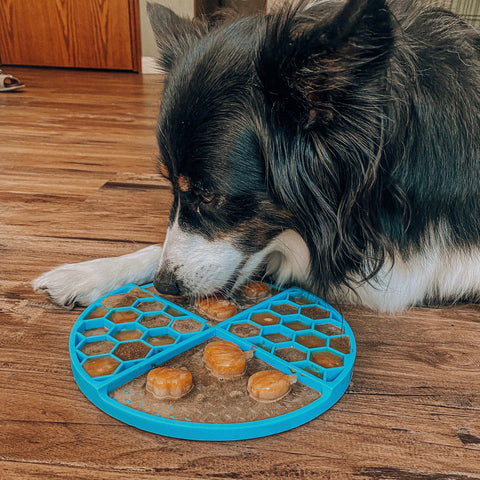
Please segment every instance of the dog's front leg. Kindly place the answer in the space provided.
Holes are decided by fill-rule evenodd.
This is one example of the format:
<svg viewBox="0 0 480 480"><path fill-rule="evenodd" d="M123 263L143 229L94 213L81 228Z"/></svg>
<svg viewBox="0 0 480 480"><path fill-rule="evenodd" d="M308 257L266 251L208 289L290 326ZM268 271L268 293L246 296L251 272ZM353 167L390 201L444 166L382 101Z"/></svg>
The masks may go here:
<svg viewBox="0 0 480 480"><path fill-rule="evenodd" d="M110 291L129 283L142 284L152 282L161 257L162 247L158 246L151 246L133 253L117 257L97 259L76 264L68 264L59 266L35 279L32 283L34 291L47 293L54 302L66 308L72 308L76 305L86 306Z"/></svg>

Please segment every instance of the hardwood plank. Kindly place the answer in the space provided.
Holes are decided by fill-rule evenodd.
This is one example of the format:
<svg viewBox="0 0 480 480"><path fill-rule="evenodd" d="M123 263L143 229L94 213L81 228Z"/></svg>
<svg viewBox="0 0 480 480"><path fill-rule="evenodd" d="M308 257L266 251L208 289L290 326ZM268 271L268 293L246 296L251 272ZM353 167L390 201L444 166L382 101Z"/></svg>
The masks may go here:
<svg viewBox="0 0 480 480"><path fill-rule="evenodd" d="M356 475L372 464L379 468L410 472L411 479L425 472L470 475L480 475L479 451L478 444L465 445L460 439L452 440L449 424L460 420L438 409L434 423L418 424L413 417L419 412L428 418L432 415L417 405L413 414L404 421L393 421L406 411L404 406L390 398L389 409L393 407L388 415L371 414L371 408L384 406L384 400L370 402L357 410L355 416L343 412L340 404L323 416L301 427L302 435L295 431L283 433L271 438L234 442L208 443L176 440L141 432L119 423L84 423L81 417L79 422L1 421L2 431L11 438L24 438L24 443L31 446L27 451L21 443L12 443L4 448L3 456L10 461L48 463L54 465L73 465L79 461L92 468L123 469L147 465L158 472L168 472L176 478L209 476L208 471L220 478L229 478L235 475L244 478L289 478L294 474L302 478L320 478L323 472L342 472L347 475ZM356 400L349 396L344 403L350 404ZM115 449L108 449L109 442L114 440ZM107 448L97 448L102 440ZM158 455L151 456L153 448ZM242 477L242 471L249 474Z"/></svg>
<svg viewBox="0 0 480 480"><path fill-rule="evenodd" d="M45 203L35 203L38 207L37 217L32 221L24 222L25 217L32 208L32 203L12 207L0 214L0 220L6 225L5 233L13 227L17 233L16 243L21 242L21 236L29 237L33 223L37 226L36 237L48 236L52 239L67 239L104 240L108 242L122 241L126 243L153 244L162 241L165 236L171 202L170 191L164 180L142 184L141 176L136 183L126 183L123 177L112 177L111 183L103 182L96 192L86 196L83 202L72 202L68 204L55 202ZM84 187L78 187L75 183L75 187L66 187L75 199L75 192L81 195L90 192ZM153 230L146 233L144 226L148 222ZM46 189L50 188L47 183ZM113 250L112 255L117 253Z"/></svg>
<svg viewBox="0 0 480 480"><path fill-rule="evenodd" d="M70 480L97 480L101 478L105 480L137 480L156 479L161 480L173 478L169 473L160 473L146 466L142 469L116 469L108 471L83 465L58 465L44 464L36 462L31 463L19 462L0 461L0 480L6 480L14 478L18 480L64 480L67 478ZM193 477L182 477L187 480L191 480L198 479L198 476Z"/></svg>
<svg viewBox="0 0 480 480"><path fill-rule="evenodd" d="M97 172L88 172L74 169L46 168L39 169L33 167L26 171L19 171L15 168L4 168L0 174L0 194L5 193L16 195L40 195L73 196L71 197L79 196L86 198L89 192L93 193L107 181L108 177L104 176L104 178ZM53 187L52 180L55 182Z"/></svg>

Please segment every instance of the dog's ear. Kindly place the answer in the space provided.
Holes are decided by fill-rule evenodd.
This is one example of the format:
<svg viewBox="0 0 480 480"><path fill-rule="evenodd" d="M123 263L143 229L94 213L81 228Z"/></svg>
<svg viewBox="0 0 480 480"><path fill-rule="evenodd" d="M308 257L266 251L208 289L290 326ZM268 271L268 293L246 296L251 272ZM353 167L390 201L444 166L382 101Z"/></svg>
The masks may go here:
<svg viewBox="0 0 480 480"><path fill-rule="evenodd" d="M345 102L356 89L374 80L384 66L393 42L390 12L384 0L350 0L336 13L332 14L322 4L310 6L312 2L304 0L292 6L283 8L280 12L267 16L266 34L257 59L256 66L265 94L277 111L282 111L297 124L312 125L331 122L341 107L338 102Z"/></svg>
<svg viewBox="0 0 480 480"><path fill-rule="evenodd" d="M156 3L147 2L147 12L155 37L159 53L158 64L164 71L169 72L173 66L177 58L186 53L191 47L193 43L206 33L207 29L206 24L196 19L192 20L181 17L168 8Z"/></svg>

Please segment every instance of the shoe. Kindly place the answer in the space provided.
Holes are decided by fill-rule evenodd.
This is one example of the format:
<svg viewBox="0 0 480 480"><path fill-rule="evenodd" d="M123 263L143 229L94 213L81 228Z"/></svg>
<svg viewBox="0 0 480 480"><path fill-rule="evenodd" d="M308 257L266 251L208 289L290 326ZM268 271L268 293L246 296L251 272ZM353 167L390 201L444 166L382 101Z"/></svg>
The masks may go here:
<svg viewBox="0 0 480 480"><path fill-rule="evenodd" d="M1 69L0 72L0 92L4 92L11 91L23 88L26 86L18 80L18 79L11 75L7 74L4 74Z"/></svg>

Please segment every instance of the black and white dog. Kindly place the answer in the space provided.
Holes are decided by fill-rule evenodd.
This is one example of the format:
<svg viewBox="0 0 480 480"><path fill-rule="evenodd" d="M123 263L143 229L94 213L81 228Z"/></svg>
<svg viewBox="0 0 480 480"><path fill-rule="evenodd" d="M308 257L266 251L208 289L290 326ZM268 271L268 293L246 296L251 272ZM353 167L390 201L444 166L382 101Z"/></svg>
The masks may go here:
<svg viewBox="0 0 480 480"><path fill-rule="evenodd" d="M266 15L225 19L214 25L182 19L164 7L150 4L149 11L160 52L159 64L169 73L158 122L159 169L173 184L174 200L165 244L120 257L61 266L33 281L35 290L47 292L55 302L65 306L86 305L108 291L129 282L145 283L154 280L159 292L201 296L220 291L227 295L259 272L268 272L276 284L295 283L333 302L359 303L382 311L396 311L418 304L480 299L480 34L448 11L419 5L411 0L335 0L301 1Z"/></svg>

